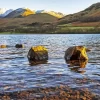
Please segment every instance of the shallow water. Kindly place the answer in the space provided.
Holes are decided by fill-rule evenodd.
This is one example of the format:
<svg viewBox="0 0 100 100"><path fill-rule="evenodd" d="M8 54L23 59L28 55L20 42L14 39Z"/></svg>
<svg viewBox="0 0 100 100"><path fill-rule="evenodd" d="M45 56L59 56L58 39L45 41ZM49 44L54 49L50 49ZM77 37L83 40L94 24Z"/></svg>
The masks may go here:
<svg viewBox="0 0 100 100"><path fill-rule="evenodd" d="M78 34L74 35L73 34L69 35L43 35L37 34L39 35L0 35L0 44L6 44L11 47L0 49L0 93L5 92L9 92L25 90L31 89L37 87L53 87L61 85L66 85L71 87L72 88L87 88L92 92L98 94L100 94L100 46L100 35L94 34L96 35L91 34L81 35ZM65 62L64 58L64 54L66 49L71 46L75 46L76 45L83 45L91 49L91 52L88 52L89 60L86 64L85 62L83 68L81 68L77 65L78 66L74 65L73 66ZM48 62L44 64L34 65L30 65L27 58L27 54L31 46L35 46L37 45L44 45L47 49L48 47L49 54L49 58ZM21 43L25 45L25 48L21 49L23 48L18 49L14 47L16 43Z"/></svg>

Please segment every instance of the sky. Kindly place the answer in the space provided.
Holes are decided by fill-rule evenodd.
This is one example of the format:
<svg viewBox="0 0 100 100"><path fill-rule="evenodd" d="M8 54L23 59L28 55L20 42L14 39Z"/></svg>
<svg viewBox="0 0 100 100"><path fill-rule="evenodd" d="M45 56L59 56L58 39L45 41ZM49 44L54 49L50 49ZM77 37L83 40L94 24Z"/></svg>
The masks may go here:
<svg viewBox="0 0 100 100"><path fill-rule="evenodd" d="M0 0L0 8L14 9L21 8L25 7L28 8L35 10L47 10L61 12L65 14L70 14L78 12L82 10L83 10L88 7L94 3L100 2L100 0Z"/></svg>

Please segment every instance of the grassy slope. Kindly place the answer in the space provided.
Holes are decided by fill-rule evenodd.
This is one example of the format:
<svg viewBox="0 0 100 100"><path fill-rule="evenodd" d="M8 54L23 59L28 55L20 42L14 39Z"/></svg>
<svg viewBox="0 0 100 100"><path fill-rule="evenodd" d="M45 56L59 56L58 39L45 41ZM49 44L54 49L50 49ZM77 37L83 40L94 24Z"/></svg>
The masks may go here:
<svg viewBox="0 0 100 100"><path fill-rule="evenodd" d="M81 23L87 23L87 24L91 22L97 22L97 24L100 20L100 3L98 3L91 5L91 6L84 10L80 12L73 14L68 15L60 19L58 23L61 24L63 24L74 23L75 26L75 21L76 22ZM78 23L76 23L76 24L77 24Z"/></svg>
<svg viewBox="0 0 100 100"><path fill-rule="evenodd" d="M59 18L57 29L56 31L59 33L64 33L68 32L73 33L88 33L93 32L95 33L100 32L100 3L98 3L91 5L91 6L84 10L80 12L68 15L60 19Z"/></svg>
<svg viewBox="0 0 100 100"><path fill-rule="evenodd" d="M26 26L35 22L44 23L49 23L57 21L57 18L48 14L33 14L35 15L31 15L23 18L8 18L0 19L0 28L4 27L8 27L12 26L12 27L16 26L17 27L22 26L20 27Z"/></svg>

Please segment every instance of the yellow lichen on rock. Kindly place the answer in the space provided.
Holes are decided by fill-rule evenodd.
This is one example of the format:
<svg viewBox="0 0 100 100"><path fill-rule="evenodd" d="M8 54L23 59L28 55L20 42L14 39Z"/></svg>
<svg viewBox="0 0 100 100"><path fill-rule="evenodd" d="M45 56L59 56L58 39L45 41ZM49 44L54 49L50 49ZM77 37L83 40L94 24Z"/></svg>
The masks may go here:
<svg viewBox="0 0 100 100"><path fill-rule="evenodd" d="M84 59L88 60L88 57L86 53L86 47L82 46L76 46L76 50L81 52L80 55L80 59L86 58Z"/></svg>
<svg viewBox="0 0 100 100"><path fill-rule="evenodd" d="M30 49L27 56L30 63L37 63L41 61L43 62L48 60L48 50L43 46L38 46L34 47L30 47L32 48Z"/></svg>
<svg viewBox="0 0 100 100"><path fill-rule="evenodd" d="M49 51L43 46L35 46L37 47L32 47L32 50L36 52L37 51Z"/></svg>
<svg viewBox="0 0 100 100"><path fill-rule="evenodd" d="M0 45L0 48L6 48L8 46L4 45Z"/></svg>
<svg viewBox="0 0 100 100"><path fill-rule="evenodd" d="M84 47L82 46L80 50L81 51L80 58L84 58L83 57L87 60L88 60L88 57L86 53L86 47Z"/></svg>

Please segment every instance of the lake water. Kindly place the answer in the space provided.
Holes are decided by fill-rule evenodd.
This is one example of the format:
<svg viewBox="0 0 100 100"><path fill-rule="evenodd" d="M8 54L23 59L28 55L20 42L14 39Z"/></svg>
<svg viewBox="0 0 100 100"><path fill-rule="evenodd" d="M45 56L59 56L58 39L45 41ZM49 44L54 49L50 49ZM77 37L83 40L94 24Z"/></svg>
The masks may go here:
<svg viewBox="0 0 100 100"><path fill-rule="evenodd" d="M53 87L61 85L66 85L71 87L72 88L87 88L92 92L98 94L100 94L100 35L98 34L92 35L94 34L78 35L80 34L72 35L74 34L68 35L43 35L37 34L39 35L28 35L22 34L24 35L0 35L0 44L6 44L11 47L0 49L0 93L5 92L9 92L25 90L31 89L37 87ZM64 59L64 54L66 49L71 46L75 46L76 45L83 45L91 49L91 50L92 51L87 53L89 58L89 60L84 67L85 68L81 68L78 66L74 66L68 67L71 65L67 63L66 63ZM34 65L30 65L27 58L27 54L31 46L35 46L38 45L43 45L48 49L49 55L49 59L47 63L45 64ZM23 48L18 49L14 47L16 43L21 43L25 45L25 48L21 49Z"/></svg>

